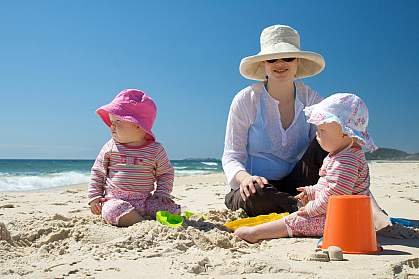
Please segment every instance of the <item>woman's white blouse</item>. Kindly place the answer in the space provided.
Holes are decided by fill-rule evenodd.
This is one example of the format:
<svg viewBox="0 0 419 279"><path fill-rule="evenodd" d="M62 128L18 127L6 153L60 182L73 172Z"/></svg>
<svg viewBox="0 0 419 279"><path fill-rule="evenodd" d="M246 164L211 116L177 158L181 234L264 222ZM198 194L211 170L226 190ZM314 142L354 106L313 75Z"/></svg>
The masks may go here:
<svg viewBox="0 0 419 279"><path fill-rule="evenodd" d="M240 91L234 98L231 105L227 123L224 150L222 160L223 168L231 188L236 190L239 186L234 178L238 171L244 170L253 175L263 176L269 180L278 180L288 175L302 156L315 135L315 126L307 123L303 108L320 102L322 98L315 92L301 82L296 82L295 114L292 124L285 130L283 129L278 106L279 102L268 94L263 83L254 84Z"/></svg>

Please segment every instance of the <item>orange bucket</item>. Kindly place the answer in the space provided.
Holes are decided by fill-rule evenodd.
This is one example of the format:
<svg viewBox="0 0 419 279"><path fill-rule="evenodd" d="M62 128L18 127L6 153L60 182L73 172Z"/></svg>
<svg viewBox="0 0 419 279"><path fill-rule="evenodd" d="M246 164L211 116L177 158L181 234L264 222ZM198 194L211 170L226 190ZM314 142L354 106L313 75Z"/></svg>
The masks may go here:
<svg viewBox="0 0 419 279"><path fill-rule="evenodd" d="M343 253L354 254L373 254L381 251L381 248L377 247L376 234L373 221L370 197L363 195L342 195L338 196L333 196L329 197L326 219L323 238L322 249L326 249L330 246L337 246L341 248Z"/></svg>

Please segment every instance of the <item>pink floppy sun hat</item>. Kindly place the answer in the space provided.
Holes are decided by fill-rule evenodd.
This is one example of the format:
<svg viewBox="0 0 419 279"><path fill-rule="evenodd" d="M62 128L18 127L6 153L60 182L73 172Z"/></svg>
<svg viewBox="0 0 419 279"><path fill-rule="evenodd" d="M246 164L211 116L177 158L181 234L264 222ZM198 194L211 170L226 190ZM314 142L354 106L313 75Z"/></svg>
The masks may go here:
<svg viewBox="0 0 419 279"><path fill-rule="evenodd" d="M118 94L112 101L112 102L97 109L96 112L101 118L107 126L111 127L112 124L108 115L111 114L123 120L131 122L137 125L141 128L154 140L156 139L151 130L156 117L157 108L153 100L142 91L135 89L125 89Z"/></svg>

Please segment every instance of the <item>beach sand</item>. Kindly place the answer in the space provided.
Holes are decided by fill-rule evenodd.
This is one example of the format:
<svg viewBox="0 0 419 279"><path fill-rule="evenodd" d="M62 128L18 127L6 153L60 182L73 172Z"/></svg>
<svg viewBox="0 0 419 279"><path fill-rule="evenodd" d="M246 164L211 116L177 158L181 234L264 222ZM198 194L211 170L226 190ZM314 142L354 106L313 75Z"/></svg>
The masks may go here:
<svg viewBox="0 0 419 279"><path fill-rule="evenodd" d="M251 244L242 241L223 229L222 224L226 221L242 216L242 212L228 212L224 206L224 196L228 190L223 173L199 176L177 177L173 193L178 203L199 214L186 222L183 227L174 229L163 226L152 220L143 221L128 228L119 228L103 223L100 218L91 214L87 205L86 185L76 185L45 191L0 193L0 278L212 278L419 278L419 235L417 230L396 227L392 231L392 237L378 237L385 250L378 255L344 255L345 261L318 262L305 260L315 249L318 238L293 238L277 239ZM419 162L370 162L372 180L371 188L378 202L390 216L419 220Z"/></svg>

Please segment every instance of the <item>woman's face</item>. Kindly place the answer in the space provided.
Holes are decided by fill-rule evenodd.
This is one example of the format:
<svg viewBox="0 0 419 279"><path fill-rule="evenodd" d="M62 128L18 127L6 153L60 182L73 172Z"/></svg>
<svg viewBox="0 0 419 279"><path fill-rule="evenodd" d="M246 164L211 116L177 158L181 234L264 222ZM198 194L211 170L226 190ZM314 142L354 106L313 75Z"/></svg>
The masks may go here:
<svg viewBox="0 0 419 279"><path fill-rule="evenodd" d="M288 62L287 62L281 59L279 59L272 63L273 62L270 63L267 61L264 62L265 72L268 77L268 80L287 81L293 81L296 75L298 66L298 58L297 58L292 61Z"/></svg>
<svg viewBox="0 0 419 279"><path fill-rule="evenodd" d="M329 123L321 124L317 126L316 136L317 140L322 148L326 151L330 153L336 153L342 150L350 144L352 140L350 137L343 133L341 126L335 122Z"/></svg>
<svg viewBox="0 0 419 279"><path fill-rule="evenodd" d="M112 138L116 141L120 143L127 144L135 144L144 140L146 136L146 134L144 130L131 122L120 119L110 114L109 117L112 124L111 127Z"/></svg>

